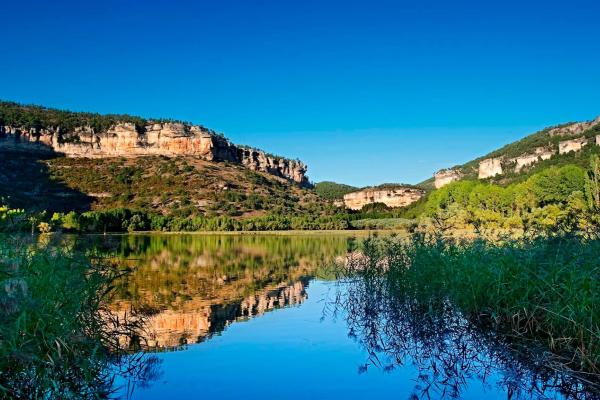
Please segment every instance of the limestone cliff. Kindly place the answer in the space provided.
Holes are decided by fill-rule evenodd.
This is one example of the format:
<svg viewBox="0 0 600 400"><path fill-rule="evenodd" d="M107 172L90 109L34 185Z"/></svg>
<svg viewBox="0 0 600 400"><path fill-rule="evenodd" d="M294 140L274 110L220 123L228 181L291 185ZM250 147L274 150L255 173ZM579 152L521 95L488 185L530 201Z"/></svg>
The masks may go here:
<svg viewBox="0 0 600 400"><path fill-rule="evenodd" d="M461 179L463 175L461 171L454 169L445 169L437 172L434 175L435 182L434 183L436 190L450 183Z"/></svg>
<svg viewBox="0 0 600 400"><path fill-rule="evenodd" d="M218 162L226 161L243 165L252 170L263 172L291 180L301 185L307 185L309 180L306 176L307 166L300 161L273 156L259 150L235 145L222 136L199 126L180 123L147 121L148 123L141 127L129 122L118 122L104 130L97 130L89 126L77 126L70 129L54 126L27 128L11 125L0 125L0 149L20 150L42 152L53 152L70 157L98 158L103 157L134 157L152 155L160 155L169 157L182 156L194 156L205 160Z"/></svg>
<svg viewBox="0 0 600 400"><path fill-rule="evenodd" d="M465 178L472 179L502 179L510 181L515 174L519 174L530 170L543 161L552 160L542 165L551 165L563 163L570 153L581 152L587 145L594 144L600 147L600 117L589 121L569 123L547 128L526 137L492 152L487 155L451 169L444 169L435 173L433 179L422 183L432 185L438 189L454 181Z"/></svg>
<svg viewBox="0 0 600 400"><path fill-rule="evenodd" d="M480 162L479 167L478 178L483 179L499 175L503 173L502 164L502 160L499 158L489 158L491 159L486 159Z"/></svg>
<svg viewBox="0 0 600 400"><path fill-rule="evenodd" d="M584 146L588 144L588 140L584 137L579 137L581 138L577 138L569 140L559 142L559 154L565 154L571 152L576 152L581 150Z"/></svg>
<svg viewBox="0 0 600 400"><path fill-rule="evenodd" d="M399 187L385 188L369 188L347 194L343 198L344 204L346 208L354 210L360 210L366 205L376 203L382 203L390 207L401 207L406 206L417 201L425 194L424 190L418 188L398 186Z"/></svg>

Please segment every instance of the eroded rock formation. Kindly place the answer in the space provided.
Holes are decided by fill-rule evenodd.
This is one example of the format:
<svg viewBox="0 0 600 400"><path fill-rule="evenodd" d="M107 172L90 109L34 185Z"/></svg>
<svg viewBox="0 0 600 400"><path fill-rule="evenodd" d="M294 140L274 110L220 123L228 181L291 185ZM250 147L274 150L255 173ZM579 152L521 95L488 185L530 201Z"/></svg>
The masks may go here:
<svg viewBox="0 0 600 400"><path fill-rule="evenodd" d="M151 122L141 128L132 123L119 123L102 132L97 132L90 126L77 127L70 131L66 131L60 127L49 127L42 129L23 129L12 126L0 126L0 148L44 152L56 152L71 157L86 157L90 158L111 157L133 157L149 155L178 156L194 156L210 161L226 161L241 164L254 171L264 172L290 180L302 185L309 184L306 176L307 166L300 161L273 156L259 150L235 145L222 136L215 134L200 126L169 122L165 123Z"/></svg>
<svg viewBox="0 0 600 400"><path fill-rule="evenodd" d="M461 179L464 175L459 170L449 169L445 169L439 171L434 174L435 182L435 188L438 189L450 183Z"/></svg>
<svg viewBox="0 0 600 400"><path fill-rule="evenodd" d="M483 179L499 175L503 173L502 164L502 158L489 158L491 159L486 159L480 162L479 165L478 178Z"/></svg>
<svg viewBox="0 0 600 400"><path fill-rule="evenodd" d="M345 207L354 210L360 210L364 205L375 203L383 203L389 207L403 207L415 202L421 198L425 193L425 191L421 189L410 187L395 187L393 188L370 188L359 191L346 194L343 198Z"/></svg>
<svg viewBox="0 0 600 400"><path fill-rule="evenodd" d="M551 129L549 132L550 136L567 136L580 134L592 127L596 125L600 124L600 116L595 119L595 120L583 122L579 122L570 124L563 126Z"/></svg>
<svg viewBox="0 0 600 400"><path fill-rule="evenodd" d="M571 152L576 152L581 150L584 146L588 144L588 139L585 137L582 137L569 140L559 142L559 154L565 154Z"/></svg>
<svg viewBox="0 0 600 400"><path fill-rule="evenodd" d="M534 154L525 154L510 160L508 161L515 163L515 167L514 168L515 172L520 172L521 169L527 166L535 164L538 160L538 156Z"/></svg>

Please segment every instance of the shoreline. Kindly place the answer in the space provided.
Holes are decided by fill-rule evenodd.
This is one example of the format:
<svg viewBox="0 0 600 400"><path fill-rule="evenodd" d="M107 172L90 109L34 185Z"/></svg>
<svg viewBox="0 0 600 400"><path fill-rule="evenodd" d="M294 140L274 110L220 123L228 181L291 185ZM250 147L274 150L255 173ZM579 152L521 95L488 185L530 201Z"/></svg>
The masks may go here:
<svg viewBox="0 0 600 400"><path fill-rule="evenodd" d="M123 232L89 233L63 233L71 235L98 236L135 235L205 235L221 235L270 236L300 236L340 235L354 235L367 236L373 234L390 234L394 233L399 234L406 234L406 230L393 230L388 230L292 230L270 231L178 231L174 232L170 231L165 232L161 231L145 231Z"/></svg>

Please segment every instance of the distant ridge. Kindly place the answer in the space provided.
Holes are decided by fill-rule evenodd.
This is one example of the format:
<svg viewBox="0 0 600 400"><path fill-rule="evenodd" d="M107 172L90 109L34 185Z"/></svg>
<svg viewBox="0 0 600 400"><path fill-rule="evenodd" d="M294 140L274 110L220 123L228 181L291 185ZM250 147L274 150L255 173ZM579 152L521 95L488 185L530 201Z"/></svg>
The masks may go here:
<svg viewBox="0 0 600 400"><path fill-rule="evenodd" d="M105 115L93 113L67 111L32 105L23 105L12 102L0 101L0 149L57 153L71 157L101 158L108 157L133 157L155 155L171 157L176 156L193 156L207 161L230 162L242 165L251 170L263 172L287 179L303 186L310 186L306 174L307 166L300 161L272 155L258 149L233 144L222 135L202 126L174 120L162 119L148 119L125 114Z"/></svg>

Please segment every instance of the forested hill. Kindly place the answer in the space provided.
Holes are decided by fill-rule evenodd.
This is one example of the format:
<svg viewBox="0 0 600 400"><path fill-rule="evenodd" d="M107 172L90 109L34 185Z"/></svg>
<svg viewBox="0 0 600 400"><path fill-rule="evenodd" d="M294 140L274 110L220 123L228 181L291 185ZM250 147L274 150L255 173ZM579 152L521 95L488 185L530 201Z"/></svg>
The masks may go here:
<svg viewBox="0 0 600 400"><path fill-rule="evenodd" d="M546 128L461 165L453 166L437 172L435 177L425 181L420 184L432 189L436 180L438 188L454 180L467 179L484 179L504 185L525 180L528 176L552 166L560 166L570 164L587 167L591 154L600 154L600 147L596 139L600 132L600 118L583 122L571 122Z"/></svg>
<svg viewBox="0 0 600 400"><path fill-rule="evenodd" d="M324 182L319 182L314 185L314 189L318 195L327 200L335 200L342 199L344 195L356 191L360 188L349 185L334 182L330 181L322 181Z"/></svg>

